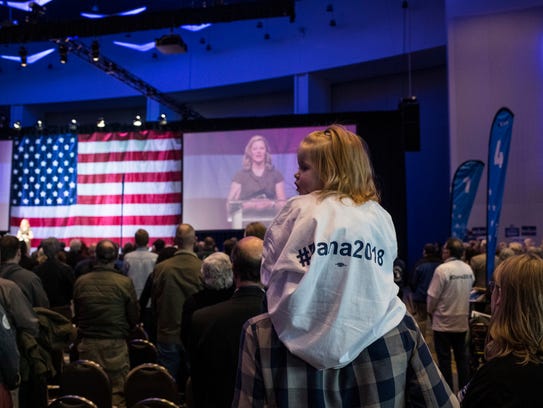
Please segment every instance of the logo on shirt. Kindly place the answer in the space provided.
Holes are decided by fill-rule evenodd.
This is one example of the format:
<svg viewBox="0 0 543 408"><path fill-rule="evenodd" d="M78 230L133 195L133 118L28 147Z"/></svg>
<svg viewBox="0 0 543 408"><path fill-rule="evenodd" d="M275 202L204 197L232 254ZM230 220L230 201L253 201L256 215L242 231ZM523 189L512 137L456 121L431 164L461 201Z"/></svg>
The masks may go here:
<svg viewBox="0 0 543 408"><path fill-rule="evenodd" d="M320 256L337 255L368 260L366 261L371 261L381 266L383 265L385 252L384 250L373 245L369 242L364 243L362 240L357 240L353 242L339 242L337 241L313 243L298 249L297 257L302 267L309 266L313 255ZM347 265L341 262L336 264L338 266L345 266Z"/></svg>
<svg viewBox="0 0 543 408"><path fill-rule="evenodd" d="M453 275L449 276L449 280L465 279L472 279L472 275L470 274L465 274L461 275Z"/></svg>

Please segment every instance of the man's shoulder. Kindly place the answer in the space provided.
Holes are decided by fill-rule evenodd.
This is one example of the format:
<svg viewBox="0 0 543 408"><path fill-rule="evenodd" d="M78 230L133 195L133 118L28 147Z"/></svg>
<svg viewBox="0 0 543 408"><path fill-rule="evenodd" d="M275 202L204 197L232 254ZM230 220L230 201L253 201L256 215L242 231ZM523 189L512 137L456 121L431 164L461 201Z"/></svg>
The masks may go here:
<svg viewBox="0 0 543 408"><path fill-rule="evenodd" d="M1 277L0 278L0 288L4 288L8 292L12 290L20 291L20 289L17 284L13 281L12 280Z"/></svg>
<svg viewBox="0 0 543 408"><path fill-rule="evenodd" d="M156 270L164 272L170 271L174 271L188 269L200 269L202 262L197 256L196 253L187 251L178 251L170 258L156 265Z"/></svg>
<svg viewBox="0 0 543 408"><path fill-rule="evenodd" d="M452 262L451 263L451 267L455 272L463 274L464 273L472 273L472 267L467 263L461 260L456 260Z"/></svg>
<svg viewBox="0 0 543 408"><path fill-rule="evenodd" d="M1 270L2 275L11 275L15 274L23 276L30 276L35 274L30 270L26 269L18 264L14 263L7 263L2 265Z"/></svg>
<svg viewBox="0 0 543 408"><path fill-rule="evenodd" d="M156 260L158 258L158 254L152 252L145 249L137 249L134 251L132 251L128 253L124 256L124 260L145 259L152 259Z"/></svg>
<svg viewBox="0 0 543 408"><path fill-rule="evenodd" d="M113 284L120 282L131 282L131 279L120 272L114 269L95 267L88 272L80 276L74 283L79 285L91 282L102 281Z"/></svg>
<svg viewBox="0 0 543 408"><path fill-rule="evenodd" d="M223 315L228 316L227 307L229 299L228 300L216 303L215 304L203 307L194 311L192 318L193 324L209 322L212 318Z"/></svg>

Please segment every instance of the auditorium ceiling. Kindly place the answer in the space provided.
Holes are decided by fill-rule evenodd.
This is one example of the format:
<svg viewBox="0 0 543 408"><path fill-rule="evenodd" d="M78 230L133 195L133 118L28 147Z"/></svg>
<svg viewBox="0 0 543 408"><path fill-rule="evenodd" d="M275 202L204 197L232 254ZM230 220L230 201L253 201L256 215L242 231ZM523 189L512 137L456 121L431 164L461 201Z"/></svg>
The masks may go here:
<svg viewBox="0 0 543 408"><path fill-rule="evenodd" d="M114 0L38 0L32 1L10 0L0 0L0 43L5 44L41 41L71 37L89 37L107 34L132 32L165 28L174 29L182 25L197 25L206 23L230 22L239 20L287 16L294 21L294 0Z"/></svg>

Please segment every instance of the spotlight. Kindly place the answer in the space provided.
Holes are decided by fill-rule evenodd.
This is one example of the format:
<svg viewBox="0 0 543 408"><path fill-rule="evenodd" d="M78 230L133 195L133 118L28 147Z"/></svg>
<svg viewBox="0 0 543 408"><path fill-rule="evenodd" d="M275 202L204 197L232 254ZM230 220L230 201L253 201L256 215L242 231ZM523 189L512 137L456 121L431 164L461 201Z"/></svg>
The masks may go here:
<svg viewBox="0 0 543 408"><path fill-rule="evenodd" d="M23 46L21 46L19 50L19 55L21 59L20 64L21 67L26 67L27 65L27 58L28 54L27 49Z"/></svg>
<svg viewBox="0 0 543 408"><path fill-rule="evenodd" d="M15 121L13 124L13 129L18 130L18 131L22 129L22 125L20 121Z"/></svg>
<svg viewBox="0 0 543 408"><path fill-rule="evenodd" d="M332 4L328 4L326 8L326 12L330 12L330 13L334 11L333 5Z"/></svg>
<svg viewBox="0 0 543 408"><path fill-rule="evenodd" d="M44 129L44 124L42 120L37 120L35 126L36 130L41 131Z"/></svg>
<svg viewBox="0 0 543 408"><path fill-rule="evenodd" d="M208 52L212 50L212 48L211 44L207 44L205 48Z"/></svg>
<svg viewBox="0 0 543 408"><path fill-rule="evenodd" d="M141 127L143 123L142 119L140 115L136 115L135 119L133 121L133 126L137 127Z"/></svg>
<svg viewBox="0 0 543 408"><path fill-rule="evenodd" d="M329 22L329 26L332 27L336 27L337 24L335 19L331 19Z"/></svg>
<svg viewBox="0 0 543 408"><path fill-rule="evenodd" d="M263 28L263 24L262 21L258 21L256 27L256 28L260 29Z"/></svg>
<svg viewBox="0 0 543 408"><path fill-rule="evenodd" d="M70 122L69 123L68 127L70 131L77 131L78 127L78 123L76 118L72 118Z"/></svg>
<svg viewBox="0 0 543 408"><path fill-rule="evenodd" d="M269 33L265 33L264 38L266 40L270 40L271 37Z"/></svg>
<svg viewBox="0 0 543 408"><path fill-rule="evenodd" d="M96 126L99 128L104 128L106 125L106 123L103 117L100 117L97 122Z"/></svg>
<svg viewBox="0 0 543 408"><path fill-rule="evenodd" d="M167 125L167 117L165 113L161 113L159 117L159 125L163 126Z"/></svg>
<svg viewBox="0 0 543 408"><path fill-rule="evenodd" d="M91 49L91 58L93 62L98 62L100 59L100 47L98 41L97 42L96 40L92 42Z"/></svg>
<svg viewBox="0 0 543 408"><path fill-rule="evenodd" d="M68 50L67 46L64 44L60 44L59 47L58 52L59 50L60 62L62 64L66 64L68 60L68 55L67 57Z"/></svg>

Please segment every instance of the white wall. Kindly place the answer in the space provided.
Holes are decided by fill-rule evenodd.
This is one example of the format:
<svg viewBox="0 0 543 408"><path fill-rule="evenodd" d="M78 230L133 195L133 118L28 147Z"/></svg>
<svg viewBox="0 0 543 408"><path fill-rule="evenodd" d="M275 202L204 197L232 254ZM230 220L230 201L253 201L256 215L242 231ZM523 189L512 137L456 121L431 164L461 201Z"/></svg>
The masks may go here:
<svg viewBox="0 0 543 408"><path fill-rule="evenodd" d="M496 111L503 106L508 107L515 114L498 240L505 240L504 227L509 226L537 225L538 229L537 239L543 238L543 114L543 7L523 10L477 16L457 17L450 20L448 26L449 87L451 163L451 175L459 164L468 159L479 159L487 163L488 142L491 123ZM469 223L470 227L486 225L486 189L487 181L485 168Z"/></svg>

